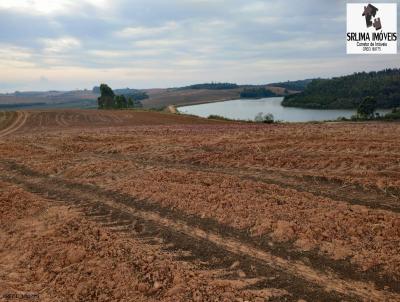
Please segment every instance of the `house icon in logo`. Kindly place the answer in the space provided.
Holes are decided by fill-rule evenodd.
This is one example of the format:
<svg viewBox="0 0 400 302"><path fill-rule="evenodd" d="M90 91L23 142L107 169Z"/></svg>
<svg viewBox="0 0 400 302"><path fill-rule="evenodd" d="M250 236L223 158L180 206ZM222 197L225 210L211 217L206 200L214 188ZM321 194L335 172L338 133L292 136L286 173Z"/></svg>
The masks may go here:
<svg viewBox="0 0 400 302"><path fill-rule="evenodd" d="M367 5L369 6L364 6L364 11L362 15L363 16L365 16L366 24L367 28L371 27L372 25L375 29L376 30L380 30L382 27L380 18L375 18L376 15L379 9L376 7L370 4ZM374 22L372 22L372 17L374 17Z"/></svg>

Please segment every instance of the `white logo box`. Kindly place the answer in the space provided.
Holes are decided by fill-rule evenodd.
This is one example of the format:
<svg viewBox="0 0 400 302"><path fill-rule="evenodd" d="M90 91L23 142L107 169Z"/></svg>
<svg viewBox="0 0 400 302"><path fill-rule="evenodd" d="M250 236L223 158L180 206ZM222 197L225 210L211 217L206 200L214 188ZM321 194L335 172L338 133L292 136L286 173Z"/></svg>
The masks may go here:
<svg viewBox="0 0 400 302"><path fill-rule="evenodd" d="M347 31L346 35L347 47L347 54L397 54L397 7L397 3L371 3L365 2L367 3L347 3ZM375 6L378 10L375 17L370 18L372 22L379 17L382 27L380 30L376 30L373 26L367 28L365 16L362 16L364 9L369 4ZM354 39L354 34L356 34L356 40L349 40L349 33ZM395 34L396 40L393 41L394 37L393 34ZM380 38L384 38L381 41ZM373 38L378 38L378 40Z"/></svg>

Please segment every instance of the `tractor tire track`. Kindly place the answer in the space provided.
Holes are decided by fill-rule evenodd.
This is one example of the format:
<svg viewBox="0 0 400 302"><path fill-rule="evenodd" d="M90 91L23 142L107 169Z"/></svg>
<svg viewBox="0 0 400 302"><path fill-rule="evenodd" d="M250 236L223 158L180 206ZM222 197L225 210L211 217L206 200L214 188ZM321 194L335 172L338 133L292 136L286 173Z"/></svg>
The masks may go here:
<svg viewBox="0 0 400 302"><path fill-rule="evenodd" d="M379 290L369 282L345 279L332 272L318 270L300 261L275 255L269 251L244 242L228 232L212 231L194 224L190 224L182 217L172 216L155 205L150 206L146 201L139 201L130 196L110 191L91 185L86 185L75 183L55 177L51 177L31 170L23 166L3 159L0 164L8 174L2 173L1 179L17 184L32 192L40 194L60 202L73 203L89 216L97 209L102 213L118 213L115 225L121 224L123 230L128 220L141 221L144 229L156 230L149 235L172 241L177 247L182 246L196 255L196 251L206 248L205 253L208 258L214 257L223 259L227 256L240 259L245 263L255 264L260 270L255 277L266 278L271 273L280 277L272 283L289 291L295 301L302 297L307 297L312 300L337 301L343 300L362 301L399 301L400 293ZM225 229L220 225L221 230Z"/></svg>
<svg viewBox="0 0 400 302"><path fill-rule="evenodd" d="M330 180L323 177L304 175L299 176L292 173L286 173L282 171L270 170L259 171L244 168L230 167L217 167L198 164L174 162L160 159L154 160L135 158L118 154L106 155L108 154L91 153L91 155L112 160L118 159L123 160L128 160L141 165L168 168L172 168L209 173L214 173L239 177L239 178L268 184L277 185L282 188L289 189L293 189L299 192L305 192L317 196L329 198L336 201L346 202L350 204L365 206L372 209L377 209L390 211L400 213L400 191L388 190L385 192L377 188L364 188L357 185L347 185L340 181Z"/></svg>
<svg viewBox="0 0 400 302"><path fill-rule="evenodd" d="M16 112L17 116L14 120L9 126L4 129L0 131L0 138L3 137L4 137L13 133L20 129L26 122L29 115L27 112L23 111L18 111Z"/></svg>

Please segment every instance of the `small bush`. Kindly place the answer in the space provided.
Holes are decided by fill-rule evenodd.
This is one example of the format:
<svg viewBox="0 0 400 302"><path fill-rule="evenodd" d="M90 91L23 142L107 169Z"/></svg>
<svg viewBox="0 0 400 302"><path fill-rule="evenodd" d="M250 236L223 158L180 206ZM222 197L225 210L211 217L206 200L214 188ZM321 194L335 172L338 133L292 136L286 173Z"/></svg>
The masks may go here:
<svg viewBox="0 0 400 302"><path fill-rule="evenodd" d="M261 123L274 123L274 116L270 113L264 115L261 111L260 113L257 114L255 118L255 121Z"/></svg>
<svg viewBox="0 0 400 302"><path fill-rule="evenodd" d="M400 108L394 108L391 113L387 113L387 114L383 116L383 119L390 120L400 120Z"/></svg>
<svg viewBox="0 0 400 302"><path fill-rule="evenodd" d="M206 118L210 119L223 120L229 121L233 121L233 119L228 118L218 115L210 115Z"/></svg>

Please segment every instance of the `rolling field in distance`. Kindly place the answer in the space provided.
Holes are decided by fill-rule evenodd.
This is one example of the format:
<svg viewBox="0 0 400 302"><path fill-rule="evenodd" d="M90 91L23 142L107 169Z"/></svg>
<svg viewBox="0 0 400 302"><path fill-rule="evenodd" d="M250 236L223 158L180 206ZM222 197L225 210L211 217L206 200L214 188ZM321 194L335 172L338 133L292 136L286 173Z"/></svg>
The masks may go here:
<svg viewBox="0 0 400 302"><path fill-rule="evenodd" d="M242 88L236 88L238 89L218 90L196 89L154 89L144 90L149 94L149 99L142 100L144 107L149 108L161 108L172 104L175 105L187 105L211 102L218 101L230 100L239 98Z"/></svg>
<svg viewBox="0 0 400 302"><path fill-rule="evenodd" d="M144 90L149 94L149 99L143 100L142 102L145 108L161 108L172 104L177 106L190 105L220 101L232 100L240 98L240 93L243 89L243 87L235 89L216 90L206 89L150 89ZM265 85L265 87L278 95L282 96L286 94L285 89L280 87L269 86ZM293 93L295 91L289 91L289 93Z"/></svg>
<svg viewBox="0 0 400 302"><path fill-rule="evenodd" d="M245 124L215 121L181 115L134 111L48 110L0 113L0 242L3 247L0 252L0 288L39 293L42 301L59 301L71 299L106 301L125 298L143 301L400 301L400 123Z"/></svg>
<svg viewBox="0 0 400 302"><path fill-rule="evenodd" d="M0 111L5 109L7 105L19 105L19 109L40 109L42 110L51 108L54 109L67 109L71 108L80 109L91 109L97 107L97 99L98 95L89 90L78 90L74 91L61 91L35 92L19 94L0 94ZM238 99L243 88L217 90L209 89L170 88L142 89L149 95L148 99L140 100L145 108L163 108L172 105L188 105L211 102ZM279 95L286 95L285 88L271 86L264 86L273 92ZM7 107L7 110L16 110L15 107ZM295 91L287 91L292 94Z"/></svg>

